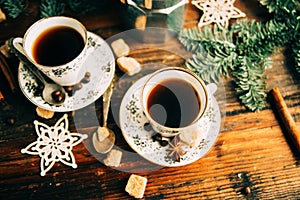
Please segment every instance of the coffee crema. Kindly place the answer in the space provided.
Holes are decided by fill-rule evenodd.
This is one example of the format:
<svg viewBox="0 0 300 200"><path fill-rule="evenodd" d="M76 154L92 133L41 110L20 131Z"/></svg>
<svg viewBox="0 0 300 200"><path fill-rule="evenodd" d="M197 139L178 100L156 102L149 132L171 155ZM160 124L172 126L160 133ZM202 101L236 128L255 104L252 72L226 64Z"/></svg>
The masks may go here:
<svg viewBox="0 0 300 200"><path fill-rule="evenodd" d="M38 36L34 42L32 50L32 55L34 60L39 64L46 66L57 66L65 64L71 61L75 58L80 54L84 47L84 40L80 33L74 29L70 27L64 26L55 26L44 31Z"/></svg>
<svg viewBox="0 0 300 200"><path fill-rule="evenodd" d="M167 127L176 128L185 127L191 124L198 116L201 108L201 104L200 99L194 87L188 82L181 79L174 78L170 78L162 81L153 87L149 94L147 104L147 109L153 119L158 123Z"/></svg>

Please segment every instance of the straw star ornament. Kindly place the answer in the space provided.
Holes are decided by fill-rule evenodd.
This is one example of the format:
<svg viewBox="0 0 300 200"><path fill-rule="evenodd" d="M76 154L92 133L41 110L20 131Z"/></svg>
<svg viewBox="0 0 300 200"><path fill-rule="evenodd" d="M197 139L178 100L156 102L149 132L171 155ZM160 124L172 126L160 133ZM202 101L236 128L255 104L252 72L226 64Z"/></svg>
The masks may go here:
<svg viewBox="0 0 300 200"><path fill-rule="evenodd" d="M229 20L232 18L236 18L245 17L246 15L241 11L233 5L235 1L236 0L193 0L192 3L194 5L199 9L203 11L203 15L202 15L198 24L199 28L200 27L213 23L215 23L221 28L227 28L229 24Z"/></svg>
<svg viewBox="0 0 300 200"><path fill-rule="evenodd" d="M68 131L69 123L66 113L61 119L60 118L52 128L47 125L37 121L34 121L36 132L38 136L36 141L30 144L25 148L21 150L21 153L26 153L32 155L39 155L41 158L40 164L41 170L41 176L43 176L53 167L55 163L59 161L66 165L71 166L74 168L77 168L77 164L75 162L75 158L72 152L72 148L83 141L83 140L87 138L87 134L71 133Z"/></svg>

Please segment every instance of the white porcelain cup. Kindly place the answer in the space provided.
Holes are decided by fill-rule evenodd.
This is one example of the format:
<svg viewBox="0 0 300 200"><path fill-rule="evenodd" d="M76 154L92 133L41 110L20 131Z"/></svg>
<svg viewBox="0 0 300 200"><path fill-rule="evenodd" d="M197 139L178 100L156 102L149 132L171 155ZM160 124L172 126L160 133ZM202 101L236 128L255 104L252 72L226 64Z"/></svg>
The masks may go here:
<svg viewBox="0 0 300 200"><path fill-rule="evenodd" d="M26 32L23 38L18 37L13 40L13 44L16 49L21 53L35 66L47 76L55 82L63 86L67 86L74 85L79 82L83 77L86 71L86 66L83 65L86 58L88 42L87 35L87 31L85 27L77 20L69 17L59 16L44 18L32 24ZM38 38L47 31L57 27L68 27L74 29L82 37L83 41L83 45L82 49L77 56L75 55L73 59L61 64L48 66L44 64L40 64L35 58L33 53L34 45L38 45L36 43Z"/></svg>
<svg viewBox="0 0 300 200"><path fill-rule="evenodd" d="M203 115L207 109L209 102L209 100L207 88L203 81L196 75L190 71L179 67L167 67L154 72L143 85L141 97L141 103L143 110L153 129L155 131L166 137L171 137L180 134L194 131L197 127ZM169 123L168 120L172 120L177 119L178 126L169 125L174 122ZM162 86L169 89L158 89ZM166 84L169 80L173 84ZM166 98L166 96L170 96L175 98ZM179 87L174 87L175 82ZM177 102L172 104L173 100ZM187 85L183 87L179 85ZM161 103L161 101L165 101L165 103ZM158 100L162 98L164 100Z"/></svg>

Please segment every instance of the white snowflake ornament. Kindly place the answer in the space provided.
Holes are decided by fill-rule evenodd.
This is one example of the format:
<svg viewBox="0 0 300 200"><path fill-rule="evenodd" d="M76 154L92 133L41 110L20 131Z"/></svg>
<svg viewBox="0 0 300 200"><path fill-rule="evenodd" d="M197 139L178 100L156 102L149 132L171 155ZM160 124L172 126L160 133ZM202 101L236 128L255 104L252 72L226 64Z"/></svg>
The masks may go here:
<svg viewBox="0 0 300 200"><path fill-rule="evenodd" d="M68 131L69 125L67 114L65 114L61 119L60 118L52 128L47 125L42 123L35 120L34 122L37 135L38 135L37 141L30 144L25 148L21 150L21 153L26 153L32 155L39 155L41 158L40 165L41 171L40 175L43 176L54 166L55 162L59 161L66 165L71 166L74 168L77 168L77 163L76 165L74 156L72 152L72 148L81 142L88 137L87 134L71 133Z"/></svg>
<svg viewBox="0 0 300 200"><path fill-rule="evenodd" d="M241 11L233 5L235 1L236 0L193 0L192 3L194 5L199 9L203 11L203 15L202 15L198 24L199 27L213 23L215 23L221 28L227 28L229 23L230 18L238 18L247 16Z"/></svg>

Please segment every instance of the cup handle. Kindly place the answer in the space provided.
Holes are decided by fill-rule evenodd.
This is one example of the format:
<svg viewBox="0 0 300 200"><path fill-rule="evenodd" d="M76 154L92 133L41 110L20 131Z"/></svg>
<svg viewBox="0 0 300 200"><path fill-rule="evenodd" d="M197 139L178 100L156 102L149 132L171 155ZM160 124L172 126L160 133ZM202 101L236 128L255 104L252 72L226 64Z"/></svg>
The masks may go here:
<svg viewBox="0 0 300 200"><path fill-rule="evenodd" d="M18 38L14 38L12 43L15 49L21 53L25 56L26 56L25 51L23 47L23 38L17 37Z"/></svg>

